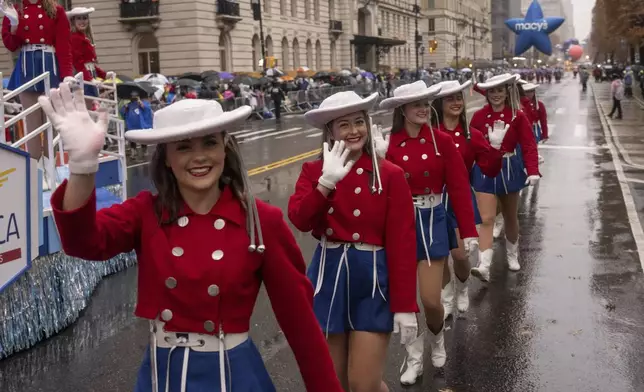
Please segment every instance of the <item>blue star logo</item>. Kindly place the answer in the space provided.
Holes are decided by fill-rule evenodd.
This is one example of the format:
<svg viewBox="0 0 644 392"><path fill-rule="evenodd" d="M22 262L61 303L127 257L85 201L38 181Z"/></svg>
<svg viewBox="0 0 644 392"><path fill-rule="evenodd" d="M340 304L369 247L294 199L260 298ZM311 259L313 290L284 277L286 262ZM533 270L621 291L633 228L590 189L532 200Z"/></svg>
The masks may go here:
<svg viewBox="0 0 644 392"><path fill-rule="evenodd" d="M559 17L550 17L544 18L543 12L541 7L537 0L533 0L528 9L524 19L516 18L506 20L505 23L517 36L515 47L515 54L520 55L525 52L533 46L541 52L547 55L552 55L552 46L549 35L560 27L566 19Z"/></svg>

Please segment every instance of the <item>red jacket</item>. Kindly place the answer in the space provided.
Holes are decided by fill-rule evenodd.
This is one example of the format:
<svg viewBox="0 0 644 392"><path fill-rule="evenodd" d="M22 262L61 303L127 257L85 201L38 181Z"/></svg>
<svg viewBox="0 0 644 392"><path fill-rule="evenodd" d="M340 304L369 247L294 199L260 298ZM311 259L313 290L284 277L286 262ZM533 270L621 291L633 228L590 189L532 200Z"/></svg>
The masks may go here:
<svg viewBox="0 0 644 392"><path fill-rule="evenodd" d="M424 124L417 138L411 138L404 129L391 134L386 158L404 170L412 195L441 194L446 185L455 212L460 233L462 238L478 237L475 222L468 171L460 154L455 144L450 136L437 130L434 131L438 152L442 155L436 156L433 142L428 124Z"/></svg>
<svg viewBox="0 0 644 392"><path fill-rule="evenodd" d="M11 28L9 19L4 16L2 27L2 39L5 46L9 51L14 52L18 50L25 44L41 44L50 45L55 48L58 62L57 70L59 79L72 75L72 62L70 32L70 25L64 8L58 4L56 7L56 15L55 19L51 19L44 10L40 1L36 4L31 4L28 0L24 0L22 12L18 8L19 14L19 23L15 35L11 33Z"/></svg>
<svg viewBox="0 0 644 392"><path fill-rule="evenodd" d="M466 167L471 173L474 163L478 164L483 174L489 177L496 177L499 173L502 167L502 159L505 151L494 149L480 131L474 128L470 127L470 139L468 142L460 124L453 130L449 130L442 124L439 129L450 136L454 142L464 161Z"/></svg>
<svg viewBox="0 0 644 392"><path fill-rule="evenodd" d="M96 212L96 197L94 192L85 205L74 211L62 211L62 205L67 182L63 182L52 195L51 203L65 254L88 260L106 260L124 252L135 250L139 264L136 316L155 320L164 309L171 310L172 316L165 325L167 331L218 334L220 324L227 333L241 333L249 331L249 322L261 284L264 283L277 319L294 353L308 391L324 392L328 391L341 392L325 340L312 309L313 289L305 274L305 264L296 242L279 209L262 202L257 202L266 248L265 254L251 253L247 250L250 242L246 229L246 216L243 207L228 188L224 189L219 200L207 215L194 214L185 204L180 213L180 219L173 223L161 225L154 211L156 196L146 191L122 203ZM205 321L213 321L217 327L211 332L204 329Z"/></svg>
<svg viewBox="0 0 644 392"><path fill-rule="evenodd" d="M548 139L549 138L548 131L548 125L547 112L545 106L542 101L538 101L538 107L537 111L538 119L540 123L542 131L542 140Z"/></svg>
<svg viewBox="0 0 644 392"><path fill-rule="evenodd" d="M86 64L90 63L94 65L96 76L105 79L107 73L97 65L97 58L94 46L89 38L85 33L77 31L71 34L72 54L73 65L76 72L83 72L83 79L86 81L90 81L94 78L90 70L86 69L85 63Z"/></svg>
<svg viewBox="0 0 644 392"><path fill-rule="evenodd" d="M534 100L526 96L520 98L522 110L529 120L531 125L538 121L538 117L536 109L534 104Z"/></svg>
<svg viewBox="0 0 644 392"><path fill-rule="evenodd" d="M494 121L512 121L508 131L505 136L501 148L504 152L511 152L515 150L517 145L521 146L523 161L528 175L540 175L538 165L538 155L536 142L532 130L531 123L525 114L521 111L517 112L513 122L512 119L512 111L510 107L506 106L504 110L500 112L494 112L490 105L486 105L473 115L470 126L479 129L486 129L493 126Z"/></svg>
<svg viewBox="0 0 644 392"><path fill-rule="evenodd" d="M324 235L329 241L340 242L360 242L385 247L389 277L390 310L395 313L419 312L416 300L416 247L409 244L416 239L413 201L401 169L384 160L379 161L383 190L382 194L372 193L371 180L373 173L372 158L363 153L347 176L338 183L335 190L326 198L317 189L318 180L322 174L323 160L317 160L304 163L296 185L295 192L289 199L288 215L293 224L300 230L304 232L312 231L313 236L319 239Z"/></svg>

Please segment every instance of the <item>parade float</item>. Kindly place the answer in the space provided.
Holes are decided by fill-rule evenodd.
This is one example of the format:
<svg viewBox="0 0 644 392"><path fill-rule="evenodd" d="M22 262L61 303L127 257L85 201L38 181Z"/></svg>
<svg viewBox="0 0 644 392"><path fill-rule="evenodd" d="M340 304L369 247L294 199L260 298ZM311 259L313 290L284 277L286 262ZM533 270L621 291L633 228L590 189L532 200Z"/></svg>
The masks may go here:
<svg viewBox="0 0 644 392"><path fill-rule="evenodd" d="M123 254L105 262L85 261L64 255L53 217L50 204L51 193L69 174L63 142L55 134L49 121L28 134L10 141L5 131L27 121L28 114L41 109L39 104L22 108L17 115L7 115L7 108L16 106L15 100L19 94L39 82L44 82L48 95L49 87L49 76L47 72L12 91L4 90L0 96L0 106L5 114L0 120L0 239L0 359L30 347L62 330L74 322L87 305L92 293L102 278L131 266L136 262L134 254ZM117 143L117 151L102 150L97 180L97 209L105 208L126 199L127 179L124 125L118 114L118 101L115 82L83 82L82 73L75 75L78 85L93 85L105 93L106 98L85 97L97 102L108 111L111 132L106 137ZM45 137L49 142L47 167L39 168L37 161L31 158L25 148L27 142L36 137Z"/></svg>

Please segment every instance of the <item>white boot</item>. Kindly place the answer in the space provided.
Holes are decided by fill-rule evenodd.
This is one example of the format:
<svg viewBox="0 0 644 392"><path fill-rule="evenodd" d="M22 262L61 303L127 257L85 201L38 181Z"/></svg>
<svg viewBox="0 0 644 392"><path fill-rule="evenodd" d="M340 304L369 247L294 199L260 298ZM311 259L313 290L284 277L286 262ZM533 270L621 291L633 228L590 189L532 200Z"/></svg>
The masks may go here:
<svg viewBox="0 0 644 392"><path fill-rule="evenodd" d="M467 284L467 279L465 282L461 282L459 278L455 276L454 280L455 289L456 303L458 311L462 312L466 312L469 307L469 296Z"/></svg>
<svg viewBox="0 0 644 392"><path fill-rule="evenodd" d="M517 239L516 243L512 244L506 237L506 249L508 268L512 271L520 271L520 265L518 261L518 250L519 240Z"/></svg>
<svg viewBox="0 0 644 392"><path fill-rule="evenodd" d="M495 219L495 221L493 231L493 238L499 238L503 229L504 225L504 221L503 216L502 214L498 214Z"/></svg>
<svg viewBox="0 0 644 392"><path fill-rule="evenodd" d="M415 384L417 380L423 373L423 360L424 344L423 335L418 337L411 343L405 346L407 352L407 356L403 365L403 369L406 365L405 371L401 374L400 381L402 385L411 385Z"/></svg>
<svg viewBox="0 0 644 392"><path fill-rule="evenodd" d="M541 164L545 162L545 159L540 155L538 155L538 163Z"/></svg>
<svg viewBox="0 0 644 392"><path fill-rule="evenodd" d="M453 277L442 290L441 293L441 301L444 308L444 320L448 318L449 315L454 315L455 292L454 289L454 279Z"/></svg>
<svg viewBox="0 0 644 392"><path fill-rule="evenodd" d="M492 262L493 252L492 248L484 251L479 251L479 265L471 269L471 274L481 280L485 282L489 282L490 274L490 269Z"/></svg>
<svg viewBox="0 0 644 392"><path fill-rule="evenodd" d="M446 361L446 353L444 343L444 326L439 333L435 335L430 331L429 336L430 344L432 352L431 356L433 367L440 368L444 366Z"/></svg>

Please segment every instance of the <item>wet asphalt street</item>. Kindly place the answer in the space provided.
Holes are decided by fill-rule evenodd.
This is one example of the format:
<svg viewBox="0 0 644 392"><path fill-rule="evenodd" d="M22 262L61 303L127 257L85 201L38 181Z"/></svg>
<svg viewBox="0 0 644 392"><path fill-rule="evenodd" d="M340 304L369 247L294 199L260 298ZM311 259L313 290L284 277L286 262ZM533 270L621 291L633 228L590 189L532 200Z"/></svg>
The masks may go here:
<svg viewBox="0 0 644 392"><path fill-rule="evenodd" d="M448 361L443 371L434 371L427 354L423 381L410 388L402 388L397 379L404 352L393 335L385 380L392 391L469 391L484 392L581 391L644 392L644 329L642 260L637 248L644 240L640 223L644 212L644 106L636 101L624 102L624 120L604 120L603 111L610 111L608 84L594 85L584 94L577 81L568 76L561 84L540 87L540 96L549 111L550 141L539 149L546 162L541 167L543 178L539 186L522 192L520 260L524 269L511 274L501 265L506 250L497 242L491 283L486 287L474 281L470 287L471 311L451 322L446 337ZM1 392L106 391L131 391L147 339L147 323L132 317L135 299L136 267L108 278L99 286L80 320L62 333L25 352L0 361L0 388ZM285 209L302 162L287 159L320 148L320 133L306 125L300 116L284 117L279 127L272 121L250 123L238 136L257 192L264 199ZM267 296L261 294L253 316L251 335L261 351L278 391L298 392L304 390L291 352L276 323ZM150 186L144 164L131 168L128 188L131 193ZM306 259L311 259L315 243L308 234L295 233ZM374 121L390 126L391 113L375 112ZM481 106L483 102L475 93L469 108Z"/></svg>

